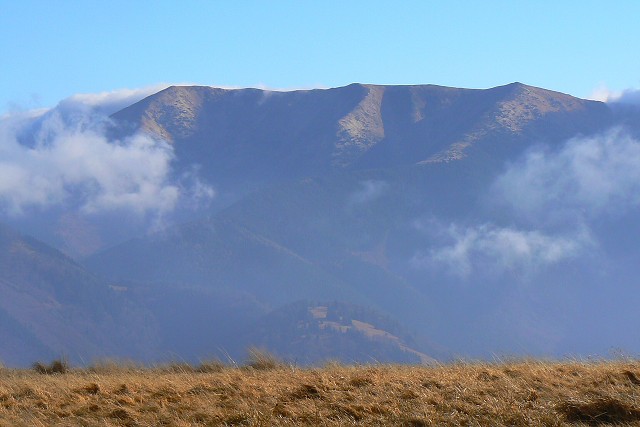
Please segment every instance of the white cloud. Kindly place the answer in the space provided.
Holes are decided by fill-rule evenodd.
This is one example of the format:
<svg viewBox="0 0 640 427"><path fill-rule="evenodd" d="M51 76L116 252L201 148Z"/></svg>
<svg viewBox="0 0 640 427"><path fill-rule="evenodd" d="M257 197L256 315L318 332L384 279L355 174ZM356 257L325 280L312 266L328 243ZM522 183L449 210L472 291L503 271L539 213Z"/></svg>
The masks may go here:
<svg viewBox="0 0 640 427"><path fill-rule="evenodd" d="M379 180L366 180L361 182L360 183L360 189L352 193L349 197L348 202L348 206L351 207L368 203L377 199L383 195L388 190L389 186L385 181Z"/></svg>
<svg viewBox="0 0 640 427"><path fill-rule="evenodd" d="M594 90L589 97L589 99L605 102L611 104L640 105L640 89L630 88L620 91L611 90L603 85Z"/></svg>
<svg viewBox="0 0 640 427"><path fill-rule="evenodd" d="M615 215L623 213L640 206L640 142L618 129L593 137L571 139L556 150L546 147L538 147L528 153L519 161L508 166L507 170L498 178L492 190L492 202L496 202L514 212L520 217L537 224L549 224L573 221L577 218L589 220L602 215Z"/></svg>
<svg viewBox="0 0 640 427"><path fill-rule="evenodd" d="M158 84L143 88L135 89L121 89L117 90L92 94L76 94L64 100L59 104L58 108L70 106L82 106L92 109L97 113L105 115L109 115L142 99L169 87L169 84Z"/></svg>
<svg viewBox="0 0 640 427"><path fill-rule="evenodd" d="M609 89L606 85L602 84L592 91L592 92L587 98L592 100L604 102L608 102L620 96L621 92L620 91L616 91Z"/></svg>
<svg viewBox="0 0 640 427"><path fill-rule="evenodd" d="M589 233L584 229L571 235L559 236L548 235L536 230L531 231L485 224L465 227L452 224L438 231L440 244L436 244L430 251L417 253L410 262L417 268L442 269L453 275L467 279L473 274L483 273L483 275L496 276L509 272L527 273L576 257L584 252L592 243Z"/></svg>
<svg viewBox="0 0 640 427"><path fill-rule="evenodd" d="M456 224L444 225L433 220L416 223L414 227L429 237L430 246L416 254L411 261L414 267L445 271L465 279L477 274L483 277L498 276L507 273L514 278L523 277L561 262L580 259L596 259L601 254L596 233L603 221L609 223L640 208L640 142L621 129L614 129L596 136L573 138L556 147L538 146L530 150L517 161L508 165L491 187L485 206L494 219L481 225L460 226ZM500 223L513 224L507 227L496 225Z"/></svg>
<svg viewBox="0 0 640 427"><path fill-rule="evenodd" d="M104 128L108 120L105 113L141 97L155 89L115 92L93 95L78 95L67 99L54 109L37 115L26 113L4 116L0 122L0 208L11 215L18 215L31 208L46 209L53 206L72 206L87 214L115 211L127 211L142 215L150 213L161 215L174 209L181 198L207 199L213 197L213 189L198 180L195 174L187 179L173 179L172 172L173 148L167 143L143 134L137 134L123 140L111 141L105 135Z"/></svg>

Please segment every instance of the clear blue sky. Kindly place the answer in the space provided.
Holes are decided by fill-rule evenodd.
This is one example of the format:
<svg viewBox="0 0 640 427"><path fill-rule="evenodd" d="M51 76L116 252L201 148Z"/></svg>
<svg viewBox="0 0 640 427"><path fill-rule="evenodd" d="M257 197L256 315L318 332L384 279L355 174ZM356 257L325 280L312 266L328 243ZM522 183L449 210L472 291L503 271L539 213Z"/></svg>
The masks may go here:
<svg viewBox="0 0 640 427"><path fill-rule="evenodd" d="M450 86L483 88L519 81L584 97L603 84L613 90L640 87L640 0L598 1L497 1L493 0L443 1L242 1L142 1L0 0L0 114L8 110L52 106L67 95L143 87L160 83L191 83L228 86L263 86L275 88L330 87L356 82L387 84L431 83Z"/></svg>

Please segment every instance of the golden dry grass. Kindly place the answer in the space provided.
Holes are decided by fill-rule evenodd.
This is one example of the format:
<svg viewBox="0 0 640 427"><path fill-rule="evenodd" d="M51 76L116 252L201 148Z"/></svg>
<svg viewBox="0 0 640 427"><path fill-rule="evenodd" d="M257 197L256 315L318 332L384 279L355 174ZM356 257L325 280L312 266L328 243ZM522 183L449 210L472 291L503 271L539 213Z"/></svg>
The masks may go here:
<svg viewBox="0 0 640 427"><path fill-rule="evenodd" d="M343 366L335 364L319 368L294 368L283 365L248 367L223 367L212 362L207 369L197 369L184 365L144 369L131 365L103 364L92 369L74 369L64 374L43 374L30 370L0 369L0 426L213 426L236 425L281 426L305 425L322 426L352 425L441 426L515 426L640 425L640 361L623 360L606 362L558 362L518 361L499 363L460 363L438 366Z"/></svg>

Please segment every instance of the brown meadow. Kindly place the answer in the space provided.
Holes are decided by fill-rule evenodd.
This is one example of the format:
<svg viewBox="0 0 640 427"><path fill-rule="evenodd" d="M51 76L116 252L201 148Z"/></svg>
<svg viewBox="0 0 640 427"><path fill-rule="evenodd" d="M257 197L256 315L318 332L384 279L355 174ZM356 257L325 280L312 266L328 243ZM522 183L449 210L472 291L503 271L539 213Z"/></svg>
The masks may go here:
<svg viewBox="0 0 640 427"><path fill-rule="evenodd" d="M526 360L486 363L459 362L445 365L423 366L370 365L350 366L330 363L319 368L298 368L281 363L266 355L256 354L247 364L239 367L210 362L196 366L177 364L147 368L130 364L102 363L83 369L62 369L62 373L35 367L30 370L0 369L0 426L229 426L233 425L282 426L306 425L321 426L355 425L442 426L565 426L640 425L640 362L634 360L553 362Z"/></svg>

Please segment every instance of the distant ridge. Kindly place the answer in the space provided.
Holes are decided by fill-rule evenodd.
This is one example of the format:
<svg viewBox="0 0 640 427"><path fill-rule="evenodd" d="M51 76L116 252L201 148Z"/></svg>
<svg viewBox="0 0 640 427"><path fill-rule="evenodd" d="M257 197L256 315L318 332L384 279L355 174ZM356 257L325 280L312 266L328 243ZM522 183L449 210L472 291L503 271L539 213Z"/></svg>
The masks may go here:
<svg viewBox="0 0 640 427"><path fill-rule="evenodd" d="M461 89L430 85L385 86L354 83L345 87L281 92L261 89L223 89L201 86L172 86L112 115L118 127L116 133L123 134L141 130L173 143L182 168L197 162L212 182L237 183L239 170L244 179L264 182L325 173L332 171L404 166L460 160L478 155L499 161L521 149L524 142L533 138L551 141L560 140L579 132L589 133L608 126L611 120L607 106L600 102L580 99L561 93L516 83L489 89Z"/></svg>

